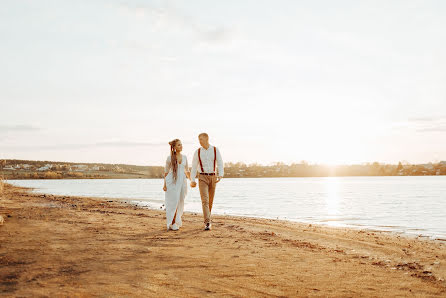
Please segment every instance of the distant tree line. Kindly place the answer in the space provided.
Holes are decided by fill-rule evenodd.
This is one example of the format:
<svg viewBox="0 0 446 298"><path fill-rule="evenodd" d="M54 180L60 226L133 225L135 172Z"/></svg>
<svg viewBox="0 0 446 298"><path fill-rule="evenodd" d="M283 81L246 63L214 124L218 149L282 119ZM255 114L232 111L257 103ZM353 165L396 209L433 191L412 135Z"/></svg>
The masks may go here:
<svg viewBox="0 0 446 298"><path fill-rule="evenodd" d="M446 175L446 162L441 162L434 164L417 165L403 164L401 162L397 165L380 163L376 162L357 165L342 165L332 166L313 164L309 164L304 161L300 163L285 164L281 162L274 163L266 166L265 165L253 164L247 165L243 163L229 163L225 164L225 176L236 177L312 177L335 176L390 176L427 175Z"/></svg>
<svg viewBox="0 0 446 298"><path fill-rule="evenodd" d="M434 163L412 165L406 162L400 162L396 164L387 164L375 162L356 165L344 165L332 166L312 164L303 161L299 163L286 164L279 161L268 165L237 163L225 163L225 177L229 178L246 177L314 177L337 176L393 176L446 175L446 161ZM92 179L109 178L162 178L164 170L163 166L145 166L121 164L85 163L20 160L4 160L0 165L1 174L7 179L71 179L88 178Z"/></svg>

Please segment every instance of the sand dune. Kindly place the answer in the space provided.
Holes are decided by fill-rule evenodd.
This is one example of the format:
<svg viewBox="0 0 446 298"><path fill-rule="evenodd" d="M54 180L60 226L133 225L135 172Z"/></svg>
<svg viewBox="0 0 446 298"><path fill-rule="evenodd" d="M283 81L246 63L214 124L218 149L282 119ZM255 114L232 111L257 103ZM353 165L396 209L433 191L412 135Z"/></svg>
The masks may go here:
<svg viewBox="0 0 446 298"><path fill-rule="evenodd" d="M438 241L405 237L389 233L320 226L273 220L223 216L214 216L213 231L202 231L202 215L187 213L183 219L184 227L178 231L165 231L164 212L138 208L115 199L83 198L33 194L25 189L7 185L0 207L0 214L6 218L0 229L0 292L7 296L65 295L70 296L134 296L181 297L205 295L218 296L343 296L347 297L370 296L446 296L446 245Z"/></svg>

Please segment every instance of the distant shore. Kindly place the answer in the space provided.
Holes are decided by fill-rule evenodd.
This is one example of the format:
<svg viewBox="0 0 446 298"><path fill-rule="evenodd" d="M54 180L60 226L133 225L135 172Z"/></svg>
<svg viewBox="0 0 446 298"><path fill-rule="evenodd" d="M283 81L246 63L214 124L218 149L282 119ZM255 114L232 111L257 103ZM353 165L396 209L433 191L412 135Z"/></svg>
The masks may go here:
<svg viewBox="0 0 446 298"><path fill-rule="evenodd" d="M6 184L0 207L0 213L6 220L0 227L0 289L3 294L17 296L61 295L74 296L108 295L165 296L172 292L184 297L204 295L227 296L436 296L446 295L446 244L436 241L400 236L390 233L331 227L274 220L224 216L214 216L213 230L206 232L202 230L202 218L200 214L186 213L180 231L165 231L164 212L140 208L116 199L88 198L37 194L25 189Z"/></svg>
<svg viewBox="0 0 446 298"><path fill-rule="evenodd" d="M235 163L225 163L225 178L273 178L296 177L343 177L374 176L437 176L446 175L446 161L423 164L387 164L375 162L356 165L337 165L331 166L325 165L309 164L304 161L300 163L286 164L280 162L270 165ZM24 160L0 160L0 174L7 179L127 179L154 179L163 177L164 171L164 166L143 166L123 164L83 163Z"/></svg>
<svg viewBox="0 0 446 298"><path fill-rule="evenodd" d="M43 176L30 178L31 177L15 177L11 178L11 176L5 175L4 178L6 180L67 180L90 179L164 179L161 177L155 177L140 175L112 175L94 176L90 176L86 175L81 177L71 177L55 178L51 178ZM253 179L258 178L312 178L331 178L338 177L336 178L349 177L419 177L423 176L430 177L442 177L446 175L403 175L399 176L391 175L348 175L342 176L339 175L335 176L245 176L241 177L237 176L224 176L224 178L249 178Z"/></svg>

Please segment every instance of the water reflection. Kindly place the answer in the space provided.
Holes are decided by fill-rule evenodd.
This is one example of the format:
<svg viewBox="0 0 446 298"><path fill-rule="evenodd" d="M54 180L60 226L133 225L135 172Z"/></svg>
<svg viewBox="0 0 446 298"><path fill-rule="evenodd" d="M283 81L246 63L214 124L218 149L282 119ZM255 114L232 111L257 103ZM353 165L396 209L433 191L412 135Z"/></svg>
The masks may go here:
<svg viewBox="0 0 446 298"><path fill-rule="evenodd" d="M326 189L325 204L327 215L332 216L340 214L339 209L340 196L339 194L340 182L340 178L338 177L327 177L324 182L325 182L324 188Z"/></svg>

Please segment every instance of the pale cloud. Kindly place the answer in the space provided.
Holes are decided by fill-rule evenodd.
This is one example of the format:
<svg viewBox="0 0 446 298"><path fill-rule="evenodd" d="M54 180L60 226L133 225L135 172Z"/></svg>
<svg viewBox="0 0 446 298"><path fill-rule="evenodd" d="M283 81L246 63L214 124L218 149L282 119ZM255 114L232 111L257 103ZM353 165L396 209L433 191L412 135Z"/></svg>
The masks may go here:
<svg viewBox="0 0 446 298"><path fill-rule="evenodd" d="M40 128L36 126L30 125L0 125L0 133L17 132L32 132L40 130Z"/></svg>
<svg viewBox="0 0 446 298"><path fill-rule="evenodd" d="M446 116L425 116L423 117L417 117L409 118L408 122L409 126L414 128L416 132L446 132Z"/></svg>
<svg viewBox="0 0 446 298"><path fill-rule="evenodd" d="M435 125L428 127L418 129L417 132L446 132L446 124L442 124L440 125Z"/></svg>
<svg viewBox="0 0 446 298"><path fill-rule="evenodd" d="M28 151L37 150L75 150L93 148L151 148L168 147L167 142L150 142L128 141L118 141L103 141L91 143L86 143L80 144L76 143L66 144L58 144L40 145L18 146L4 146L3 149L8 150ZM183 142L183 144L193 144L190 142Z"/></svg>
<svg viewBox="0 0 446 298"><path fill-rule="evenodd" d="M160 143L154 142L142 142L120 141L104 141L102 142L90 143L78 144L74 143L70 144L59 144L41 145L19 146L4 146L3 149L8 150L28 151L37 150L73 150L93 148L118 147L146 147L150 148L155 147L166 146L165 142Z"/></svg>
<svg viewBox="0 0 446 298"><path fill-rule="evenodd" d="M411 122L431 122L446 121L446 115L444 116L432 116L416 117L412 117L408 119L410 123Z"/></svg>
<svg viewBox="0 0 446 298"><path fill-rule="evenodd" d="M163 32L176 31L190 33L201 41L210 42L208 43L223 42L232 39L232 30L225 26L218 26L207 24L200 22L192 17L183 14L172 6L166 5L159 7L147 4L143 6L141 5L134 5L126 3L121 3L118 7L119 11L132 17L149 21L152 26Z"/></svg>
<svg viewBox="0 0 446 298"><path fill-rule="evenodd" d="M0 141L4 143L24 136L28 136L31 134L39 133L42 129L39 127L32 125L24 124L21 124L17 125L0 125ZM5 147L6 146L1 146L0 148L4 149Z"/></svg>
<svg viewBox="0 0 446 298"><path fill-rule="evenodd" d="M433 117L415 117L413 118L409 118L408 121L411 122L431 122L436 119Z"/></svg>

